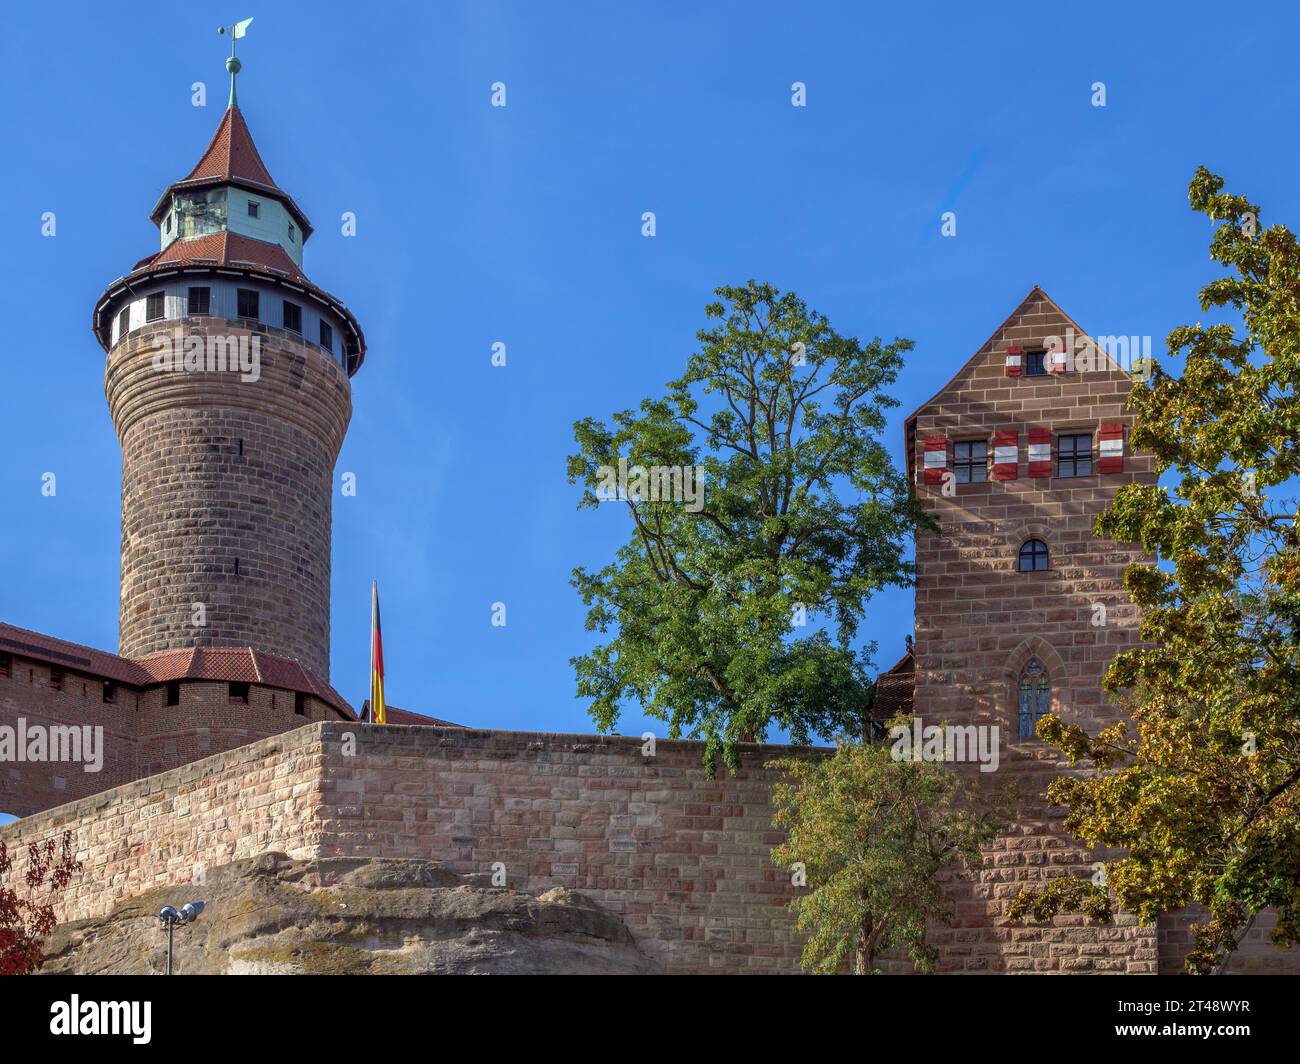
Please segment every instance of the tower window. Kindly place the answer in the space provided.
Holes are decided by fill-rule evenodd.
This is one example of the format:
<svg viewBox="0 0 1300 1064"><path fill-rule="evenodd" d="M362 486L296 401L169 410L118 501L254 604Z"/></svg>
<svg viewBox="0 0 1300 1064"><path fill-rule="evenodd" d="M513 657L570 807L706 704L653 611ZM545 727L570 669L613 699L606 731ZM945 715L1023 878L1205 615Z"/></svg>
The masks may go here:
<svg viewBox="0 0 1300 1064"><path fill-rule="evenodd" d="M298 691L295 695L295 715L306 716L306 696Z"/></svg>
<svg viewBox="0 0 1300 1064"><path fill-rule="evenodd" d="M1039 539L1029 539L1019 549L1017 569L1022 572L1044 571L1049 568L1049 555L1047 545Z"/></svg>
<svg viewBox="0 0 1300 1064"><path fill-rule="evenodd" d="M258 202L249 200L247 204L247 212L249 217L258 219L260 206Z"/></svg>
<svg viewBox="0 0 1300 1064"><path fill-rule="evenodd" d="M288 237L291 243L296 241L296 229L293 223L288 223Z"/></svg>
<svg viewBox="0 0 1300 1064"><path fill-rule="evenodd" d="M246 682L230 682L228 686L229 700L231 703L235 703L247 705L249 701L250 684Z"/></svg>
<svg viewBox="0 0 1300 1064"><path fill-rule="evenodd" d="M12 657L8 654L0 654L0 677L8 678L12 676Z"/></svg>
<svg viewBox="0 0 1300 1064"><path fill-rule="evenodd" d="M283 303L283 324L286 329L301 333L302 329L302 307L285 299Z"/></svg>
<svg viewBox="0 0 1300 1064"><path fill-rule="evenodd" d="M188 292L188 299L187 312L191 315L208 315L210 311L210 287L189 287Z"/></svg>
<svg viewBox="0 0 1300 1064"><path fill-rule="evenodd" d="M1046 351L1040 351L1026 352L1026 376L1036 376L1047 375L1047 368L1045 362Z"/></svg>
<svg viewBox="0 0 1300 1064"><path fill-rule="evenodd" d="M957 483L975 483L986 482L988 478L987 462L988 448L987 441L956 441L953 446L955 479Z"/></svg>
<svg viewBox="0 0 1300 1064"><path fill-rule="evenodd" d="M116 687L112 681L103 681L102 699L105 704L113 704L115 700Z"/></svg>
<svg viewBox="0 0 1300 1064"><path fill-rule="evenodd" d="M165 292L156 292L147 296L146 305L146 321L154 321L163 318L165 311Z"/></svg>
<svg viewBox="0 0 1300 1064"><path fill-rule="evenodd" d="M260 305L259 294L256 290L237 289L237 312L239 317L256 319L260 317Z"/></svg>
<svg viewBox="0 0 1300 1064"><path fill-rule="evenodd" d="M62 669L57 667L50 667L50 673L49 686L50 690L59 691L63 689L64 673Z"/></svg>
<svg viewBox="0 0 1300 1064"><path fill-rule="evenodd" d="M118 339L119 341L129 333L130 329L130 307L128 306L122 309L118 316Z"/></svg>
<svg viewBox="0 0 1300 1064"><path fill-rule="evenodd" d="M1021 739L1032 739L1035 734L1035 728L1039 719L1051 710L1051 689L1050 680L1042 664L1036 659L1032 659L1025 667L1021 675L1018 687L1019 735Z"/></svg>
<svg viewBox="0 0 1300 1064"><path fill-rule="evenodd" d="M166 683L165 696L165 705L169 707L179 706L180 702L180 684L177 680Z"/></svg>
<svg viewBox="0 0 1300 1064"><path fill-rule="evenodd" d="M319 340L320 346L331 353L333 353L332 338L332 328L328 323L322 320L319 324Z"/></svg>
<svg viewBox="0 0 1300 1064"><path fill-rule="evenodd" d="M1060 435L1057 440L1058 467L1057 477L1077 477L1092 475L1092 438L1090 434Z"/></svg>

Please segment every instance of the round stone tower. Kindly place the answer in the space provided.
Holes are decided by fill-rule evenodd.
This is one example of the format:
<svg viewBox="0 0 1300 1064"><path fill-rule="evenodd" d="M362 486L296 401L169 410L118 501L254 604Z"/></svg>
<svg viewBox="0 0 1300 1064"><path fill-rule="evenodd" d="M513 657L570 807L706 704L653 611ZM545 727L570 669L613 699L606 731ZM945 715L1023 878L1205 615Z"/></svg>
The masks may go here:
<svg viewBox="0 0 1300 1064"><path fill-rule="evenodd" d="M120 655L131 658L190 647L248 647L297 661L323 679L328 679L332 471L351 417L350 379L364 359L366 341L353 315L339 300L309 282L302 270L302 250L313 228L293 199L278 187L263 163L234 96L237 60L231 69L231 100L207 149L189 175L167 187L150 216L160 230L160 248L107 287L94 312L94 332L107 352L105 391L123 455L120 626Z"/></svg>

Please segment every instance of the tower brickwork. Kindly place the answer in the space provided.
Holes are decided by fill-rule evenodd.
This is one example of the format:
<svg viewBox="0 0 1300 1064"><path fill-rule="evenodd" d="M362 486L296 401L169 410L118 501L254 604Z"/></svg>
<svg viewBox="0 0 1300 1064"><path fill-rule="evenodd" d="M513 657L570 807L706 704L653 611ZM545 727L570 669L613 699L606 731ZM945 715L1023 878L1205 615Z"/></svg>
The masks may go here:
<svg viewBox="0 0 1300 1064"><path fill-rule="evenodd" d="M1015 926L1005 918L1006 904L1021 888L1065 871L1082 872L1106 856L1073 842L1044 796L1049 781L1064 769L1056 751L1033 736L1035 722L1048 710L1092 732L1121 713L1102 688L1102 674L1115 654L1138 641L1138 613L1121 584L1126 566L1148 558L1136 544L1109 541L1093 534L1094 521L1124 483L1154 483L1152 460L1128 447L1133 418L1123 405L1133 383L1128 368L1099 347L1037 286L952 380L907 421L908 459L919 495L941 530L917 535L913 710L926 724L997 726L1001 739L1001 772L1020 778L1030 799L1014 828L990 846L974 878L951 887L958 925L934 932L947 971L1146 973L1156 970L1155 931L1124 915L1103 942L1076 917L1060 917L1052 927Z"/></svg>
<svg viewBox="0 0 1300 1064"><path fill-rule="evenodd" d="M192 647L249 648L298 662L319 677L328 679L332 474L351 415L350 377L364 360L364 338L350 310L308 280L301 268L303 247L313 230L304 212L272 179L232 98L207 150L188 175L167 188L152 213L163 247L110 286L95 309L94 328L107 353L105 391L123 455L119 654L130 659Z"/></svg>

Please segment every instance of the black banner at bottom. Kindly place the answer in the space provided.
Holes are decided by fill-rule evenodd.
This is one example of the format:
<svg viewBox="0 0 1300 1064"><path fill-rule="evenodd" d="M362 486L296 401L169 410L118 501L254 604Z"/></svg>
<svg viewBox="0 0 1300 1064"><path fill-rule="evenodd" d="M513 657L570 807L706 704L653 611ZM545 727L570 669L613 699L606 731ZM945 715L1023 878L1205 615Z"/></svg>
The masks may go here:
<svg viewBox="0 0 1300 1064"><path fill-rule="evenodd" d="M891 1026L903 1037L922 1036L927 1049L969 1048L991 1039L1056 1036L1053 1053L1072 1045L1095 1054L1099 1042L1160 1043L1185 1049L1196 1042L1224 1052L1235 1042L1281 1038L1293 1024L1295 983L1290 977L1229 976L1203 979L1184 977L715 977L686 991L678 977L636 977L598 989L579 985L589 977L414 978L410 977L52 977L11 978L0 984L8 1037L21 1043L111 1043L129 1053L215 1046L282 1031L297 1053L315 1048L335 1053L354 1047L373 1053L399 1032L452 1033L503 1049L514 1041L533 1050L548 1028L567 1043L576 1023L584 1039L605 1032L655 1043L659 1024L665 1036L706 1022L727 1042L754 1043L767 1053L811 1037L820 1039ZM498 1024L481 1022L484 1013L500 1017Z"/></svg>

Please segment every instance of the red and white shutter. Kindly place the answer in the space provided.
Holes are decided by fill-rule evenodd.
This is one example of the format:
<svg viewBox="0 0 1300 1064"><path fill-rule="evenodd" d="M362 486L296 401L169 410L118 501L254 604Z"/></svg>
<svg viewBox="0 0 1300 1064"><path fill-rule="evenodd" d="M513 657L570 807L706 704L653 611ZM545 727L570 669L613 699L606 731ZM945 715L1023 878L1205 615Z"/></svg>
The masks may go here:
<svg viewBox="0 0 1300 1064"><path fill-rule="evenodd" d="M1006 375L1012 377L1021 376L1023 369L1023 355L1021 346L1018 344L1011 344L1007 349L1005 368Z"/></svg>
<svg viewBox="0 0 1300 1064"><path fill-rule="evenodd" d="M1063 343L1059 340L1053 340L1051 348L1045 355L1045 360L1048 364L1047 369L1052 373L1065 373L1068 369L1068 356Z"/></svg>
<svg viewBox="0 0 1300 1064"><path fill-rule="evenodd" d="M1028 476L1032 478L1043 478L1051 476L1051 446L1052 434L1050 428L1032 427L1028 429Z"/></svg>
<svg viewBox="0 0 1300 1064"><path fill-rule="evenodd" d="M942 484L943 476L947 469L948 456L947 449L947 437L942 434L933 434L924 436L924 483L933 485Z"/></svg>
<svg viewBox="0 0 1300 1064"><path fill-rule="evenodd" d="M1099 437L1099 458L1098 469L1101 474L1123 472L1123 459L1124 447L1123 432L1124 426L1120 423L1104 423L1100 426Z"/></svg>
<svg viewBox="0 0 1300 1064"><path fill-rule="evenodd" d="M993 479L1000 481L1017 479L1019 456L1018 446L1019 434L1013 430L999 430L994 432L994 452Z"/></svg>

